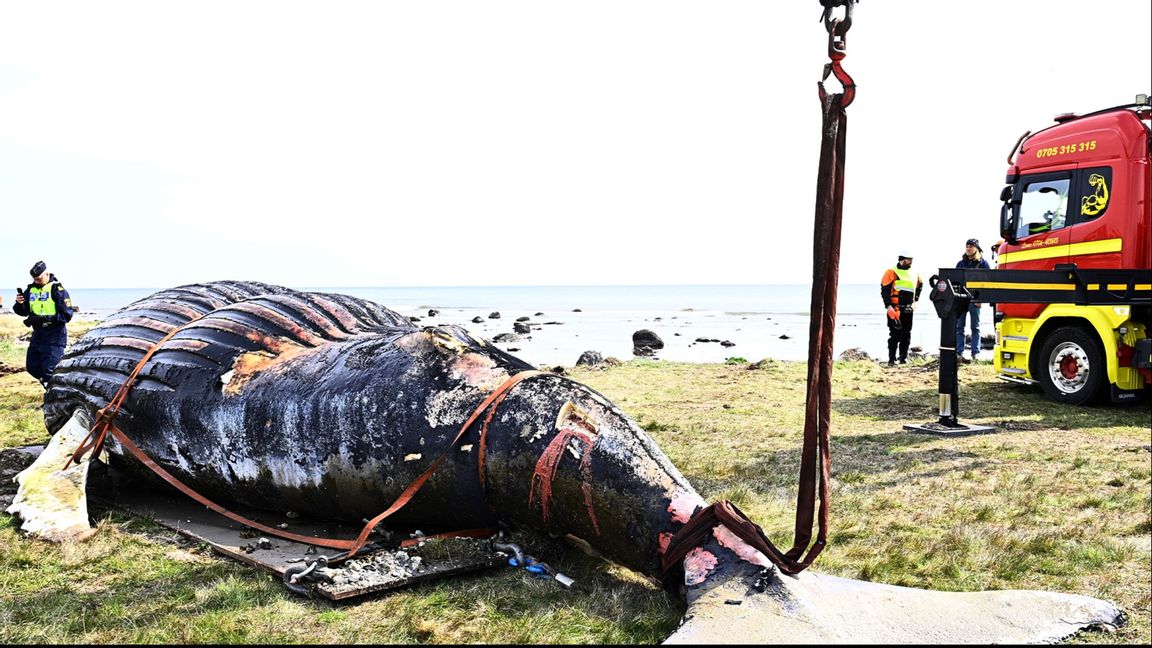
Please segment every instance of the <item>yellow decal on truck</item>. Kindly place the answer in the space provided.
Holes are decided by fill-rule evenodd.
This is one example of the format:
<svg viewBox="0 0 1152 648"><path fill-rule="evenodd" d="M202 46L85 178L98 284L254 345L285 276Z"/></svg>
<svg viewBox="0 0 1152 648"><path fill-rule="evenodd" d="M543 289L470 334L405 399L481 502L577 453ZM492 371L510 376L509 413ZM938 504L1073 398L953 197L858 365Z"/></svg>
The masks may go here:
<svg viewBox="0 0 1152 648"><path fill-rule="evenodd" d="M1092 173L1089 177L1088 182L1090 186L1094 188L1094 195L1082 196L1081 209L1082 214L1089 216L1095 216L1104 210L1108 204L1109 196L1109 192L1105 177L1097 173Z"/></svg>
<svg viewBox="0 0 1152 648"><path fill-rule="evenodd" d="M966 286L973 289L1004 289L1050 291L1075 291L1078 287L1074 284L1055 284L1021 283L994 281L969 281ZM1128 290L1129 286L1125 284L1086 284L1085 288L1090 291L1108 290L1114 292L1122 292ZM1152 291L1152 284L1135 284L1130 288L1135 291Z"/></svg>
<svg viewBox="0 0 1152 648"><path fill-rule="evenodd" d="M1090 241L1066 245L1054 246L1024 250L1002 253L999 258L1000 264L1058 257L1063 256L1080 256L1118 252L1122 251L1122 238L1116 238L1097 241Z"/></svg>
<svg viewBox="0 0 1152 648"><path fill-rule="evenodd" d="M1049 158L1081 152L1096 150L1097 141L1093 139L1059 146L1045 147L1037 149L1036 154L1036 158Z"/></svg>
<svg viewBox="0 0 1152 648"><path fill-rule="evenodd" d="M1027 250L1033 248L1045 247L1059 244L1061 238L1057 235L1045 239L1026 242L1021 244L1019 250Z"/></svg>

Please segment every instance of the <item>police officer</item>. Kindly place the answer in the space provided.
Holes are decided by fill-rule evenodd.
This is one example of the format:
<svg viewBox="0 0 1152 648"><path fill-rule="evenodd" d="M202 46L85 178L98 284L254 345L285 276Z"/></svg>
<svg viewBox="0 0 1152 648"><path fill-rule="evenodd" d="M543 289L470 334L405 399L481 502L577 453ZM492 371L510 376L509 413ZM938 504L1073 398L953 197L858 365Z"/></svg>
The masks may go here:
<svg viewBox="0 0 1152 648"><path fill-rule="evenodd" d="M69 294L59 282L54 274L50 273L44 261L39 261L29 270L33 280L23 291L18 289L13 310L16 314L25 316L24 324L32 328L32 335L26 357L26 368L29 374L36 378L47 388L55 367L62 357L67 343L66 323L72 319L73 310Z"/></svg>
<svg viewBox="0 0 1152 648"><path fill-rule="evenodd" d="M918 273L911 270L912 256L907 252L900 252L896 265L886 270L881 279L881 294L886 310L886 320L889 331L888 346L888 366L895 366L897 350L899 348L899 363L905 365L910 344L915 302L919 299L923 285Z"/></svg>

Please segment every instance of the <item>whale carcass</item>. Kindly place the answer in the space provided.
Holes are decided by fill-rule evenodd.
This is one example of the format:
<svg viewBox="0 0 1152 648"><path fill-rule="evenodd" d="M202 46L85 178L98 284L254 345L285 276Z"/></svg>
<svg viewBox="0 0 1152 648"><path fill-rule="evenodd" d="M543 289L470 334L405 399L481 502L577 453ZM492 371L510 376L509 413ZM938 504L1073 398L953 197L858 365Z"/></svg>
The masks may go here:
<svg viewBox="0 0 1152 648"><path fill-rule="evenodd" d="M86 431L138 367L115 424L159 465L206 496L264 509L297 511L334 519L359 520L377 515L443 454L444 459L408 504L385 521L398 528L527 527L577 538L609 559L655 578L665 575L660 563L670 540L707 503L639 426L598 392L565 377L542 372L456 326L417 327L406 318L379 305L345 295L303 292L260 283L224 281L163 290L114 313L68 350L44 399L45 422L57 440ZM985 643L1053 641L1088 626L1116 626L1124 614L1109 602L1077 595L1024 591L946 593L869 583L807 572L786 576L724 524L718 524L682 560L683 586L689 605L684 623L668 642L870 642ZM72 517L47 503L45 471L59 467L30 466L11 510L25 518L25 528L49 537L87 528L81 499L72 503ZM105 444L112 461L124 470L151 476L114 437ZM501 399L458 436L481 402L502 388Z"/></svg>

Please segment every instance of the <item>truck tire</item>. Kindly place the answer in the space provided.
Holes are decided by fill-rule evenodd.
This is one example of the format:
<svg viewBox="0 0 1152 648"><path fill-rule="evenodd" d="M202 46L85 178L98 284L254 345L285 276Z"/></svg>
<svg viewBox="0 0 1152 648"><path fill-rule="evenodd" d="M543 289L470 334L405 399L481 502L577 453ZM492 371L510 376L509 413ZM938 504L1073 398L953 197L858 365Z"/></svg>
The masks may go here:
<svg viewBox="0 0 1152 648"><path fill-rule="evenodd" d="M1057 329L1045 339L1036 362L1035 377L1050 400L1077 405L1086 405L1098 399L1107 380L1107 370L1103 352L1094 336L1075 326L1067 326Z"/></svg>

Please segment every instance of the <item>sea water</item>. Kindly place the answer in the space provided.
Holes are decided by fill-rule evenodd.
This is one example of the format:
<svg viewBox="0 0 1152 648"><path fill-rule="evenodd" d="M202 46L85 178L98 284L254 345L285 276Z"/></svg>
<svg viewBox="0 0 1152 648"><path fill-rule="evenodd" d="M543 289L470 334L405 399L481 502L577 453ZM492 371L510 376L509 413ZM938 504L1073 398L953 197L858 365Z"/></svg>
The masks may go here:
<svg viewBox="0 0 1152 648"><path fill-rule="evenodd" d="M516 341L496 343L500 347L534 365L573 365L585 350L624 360L633 358L632 334L642 328L656 333L665 343L654 357L668 361L723 362L729 358L803 360L808 356L810 285L776 285L406 287L293 287L300 290L342 293L368 299L413 319L416 326L456 324L485 339L513 331L513 322L524 316L533 330ZM839 288L834 350L836 356L849 348L861 349L876 358L887 359L887 327L878 284L841 284ZM86 317L102 318L160 289L146 288L118 289L69 288L74 302ZM940 321L924 291L913 322L912 344L932 354L939 350ZM982 334L993 333L991 308L982 308Z"/></svg>

